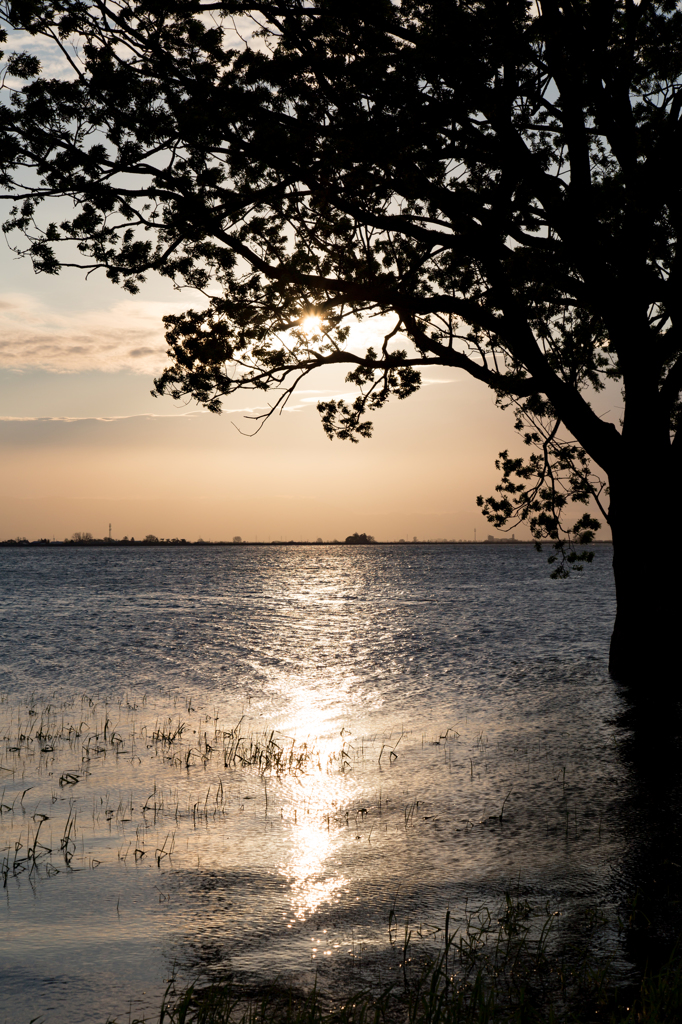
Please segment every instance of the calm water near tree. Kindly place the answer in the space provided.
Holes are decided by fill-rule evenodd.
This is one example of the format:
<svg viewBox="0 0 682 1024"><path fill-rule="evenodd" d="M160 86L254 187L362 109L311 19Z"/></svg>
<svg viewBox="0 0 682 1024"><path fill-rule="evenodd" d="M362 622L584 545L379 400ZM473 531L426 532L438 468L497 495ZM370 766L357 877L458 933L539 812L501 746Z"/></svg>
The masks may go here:
<svg viewBox="0 0 682 1024"><path fill-rule="evenodd" d="M329 986L344 978L364 982L392 969L392 943L409 920L415 944L438 943L448 907L456 924L471 909L494 908L508 890L558 909L558 920L580 905L616 910L626 888L622 868L632 836L625 812L630 784L622 752L621 698L605 667L614 606L609 546L599 546L594 564L565 582L550 581L546 560L529 546L440 546L255 548L27 549L1 550L0 827L4 887L0 941L0 1021L98 1022L157 1006L170 975L253 979L282 977ZM604 927L593 940L616 950L615 929Z"/></svg>

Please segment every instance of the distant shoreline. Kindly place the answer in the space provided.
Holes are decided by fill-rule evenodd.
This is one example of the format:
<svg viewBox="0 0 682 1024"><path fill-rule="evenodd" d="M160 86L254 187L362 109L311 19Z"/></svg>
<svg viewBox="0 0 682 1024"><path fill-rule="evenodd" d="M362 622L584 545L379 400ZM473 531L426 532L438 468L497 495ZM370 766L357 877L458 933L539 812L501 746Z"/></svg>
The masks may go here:
<svg viewBox="0 0 682 1024"><path fill-rule="evenodd" d="M233 547L237 548L252 547L342 547L346 548L390 546L395 547L442 546L486 546L490 547L509 546L534 546L536 542L531 540L458 540L374 541L370 543L360 544L341 541L239 541L212 541L160 540L156 541L134 540L95 539L86 541L54 541L44 540L31 541L23 540L0 540L0 547L12 548L39 547L80 547L154 548L163 547ZM588 546L610 544L612 539L596 539ZM549 540L542 544L551 544Z"/></svg>

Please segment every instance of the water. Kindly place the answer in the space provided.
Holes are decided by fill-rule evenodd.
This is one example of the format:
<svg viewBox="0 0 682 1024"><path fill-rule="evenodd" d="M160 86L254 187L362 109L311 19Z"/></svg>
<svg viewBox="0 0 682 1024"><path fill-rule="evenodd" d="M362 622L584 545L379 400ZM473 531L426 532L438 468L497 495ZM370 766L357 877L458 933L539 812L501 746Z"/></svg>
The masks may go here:
<svg viewBox="0 0 682 1024"><path fill-rule="evenodd" d="M564 910L583 905L614 909L622 895L628 768L619 753L621 699L607 674L606 653L615 608L609 547L600 545L594 565L564 582L550 581L546 561L528 546L460 546L8 549L0 550L2 659L0 663L0 847L5 883L0 938L0 1021L82 1024L154 1009L170 977L286 978L321 985L372 978L391 969L389 920L410 923L419 942L437 941L447 908L460 922L466 907L492 905L512 888ZM616 942L608 928L599 941Z"/></svg>

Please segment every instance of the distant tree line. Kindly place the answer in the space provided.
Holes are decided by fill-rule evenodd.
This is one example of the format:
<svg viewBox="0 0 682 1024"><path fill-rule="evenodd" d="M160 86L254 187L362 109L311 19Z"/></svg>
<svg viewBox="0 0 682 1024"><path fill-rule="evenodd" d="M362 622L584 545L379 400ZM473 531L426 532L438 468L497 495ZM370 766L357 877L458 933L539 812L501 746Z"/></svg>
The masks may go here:
<svg viewBox="0 0 682 1024"><path fill-rule="evenodd" d="M45 546L124 546L241 546L245 545L256 546L332 546L365 544L382 545L458 545L523 544L527 545L535 543L530 541L495 538L482 541L444 539L407 541L402 538L396 541L377 541L369 534L355 534L350 536L343 542L336 539L329 541L318 540L314 541L277 540L269 541L206 541L202 539L191 541L184 539L160 539L150 535L138 541L134 537L119 539L84 537L80 539L73 538L57 541L44 538L31 541L24 537L13 538L0 541L0 546L10 547ZM611 544L609 540L594 540L594 544Z"/></svg>

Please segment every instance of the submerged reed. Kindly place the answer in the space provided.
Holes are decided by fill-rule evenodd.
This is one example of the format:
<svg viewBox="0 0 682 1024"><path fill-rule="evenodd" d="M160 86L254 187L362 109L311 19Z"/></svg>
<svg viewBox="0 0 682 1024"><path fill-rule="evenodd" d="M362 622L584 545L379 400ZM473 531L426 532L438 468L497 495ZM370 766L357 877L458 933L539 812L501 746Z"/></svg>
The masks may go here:
<svg viewBox="0 0 682 1024"><path fill-rule="evenodd" d="M243 716L234 728L223 727L217 714L200 713L188 701L181 715L150 719L144 702L99 702L87 697L78 700L40 705L33 700L22 707L4 707L0 730L0 823L0 877L3 886L26 872L34 879L51 877L60 872L99 866L110 849L112 836L121 838L115 860L141 862L171 863L174 846L174 829L216 821L243 810L239 788L300 777L310 771L345 771L345 750L323 756L313 744L267 730L259 733L246 729ZM94 781L107 771L106 789ZM153 792L140 795L140 789L148 784ZM92 803L90 814L83 805L86 800Z"/></svg>

